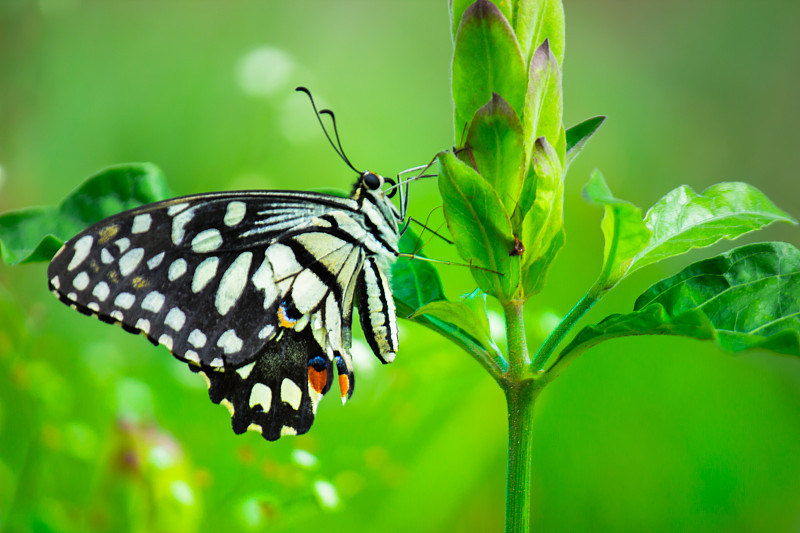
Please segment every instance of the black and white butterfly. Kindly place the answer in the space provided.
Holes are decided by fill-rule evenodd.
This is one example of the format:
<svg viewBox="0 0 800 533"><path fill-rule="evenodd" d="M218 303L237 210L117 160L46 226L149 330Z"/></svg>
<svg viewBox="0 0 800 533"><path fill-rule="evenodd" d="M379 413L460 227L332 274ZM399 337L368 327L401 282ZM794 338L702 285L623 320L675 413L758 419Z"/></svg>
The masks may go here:
<svg viewBox="0 0 800 533"><path fill-rule="evenodd" d="M353 394L354 380L351 347L351 327L354 302L358 307L362 328L375 355L386 364L394 359L398 344L396 315L389 282L389 270L398 255L399 226L404 218L383 189L387 182L394 191L394 182L371 172L361 172L348 199L320 193L292 191L246 191L203 194L182 197L139 207L113 216L95 224L65 243L48 267L49 286L62 302L81 312L146 336L152 343L166 346L174 356L207 379L211 400L230 409L234 432L257 431L270 441L286 434L303 434L311 427L320 398L330 389L336 371L343 403Z"/></svg>

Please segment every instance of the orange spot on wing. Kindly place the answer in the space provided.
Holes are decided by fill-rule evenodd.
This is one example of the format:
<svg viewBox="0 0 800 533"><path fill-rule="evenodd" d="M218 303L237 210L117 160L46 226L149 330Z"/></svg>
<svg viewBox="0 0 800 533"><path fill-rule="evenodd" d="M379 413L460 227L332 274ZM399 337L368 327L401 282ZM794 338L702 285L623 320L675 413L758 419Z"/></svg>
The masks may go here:
<svg viewBox="0 0 800 533"><path fill-rule="evenodd" d="M327 378L328 372L326 368L320 371L315 370L313 367L309 366L308 371L308 380L310 385L317 393L321 394L327 383Z"/></svg>
<svg viewBox="0 0 800 533"><path fill-rule="evenodd" d="M349 377L345 374L338 376L340 389L343 402L346 400L349 389Z"/></svg>
<svg viewBox="0 0 800 533"><path fill-rule="evenodd" d="M277 314L279 321L279 326L286 328L293 328L297 321L298 320L293 320L286 316L284 307L281 305L278 310Z"/></svg>

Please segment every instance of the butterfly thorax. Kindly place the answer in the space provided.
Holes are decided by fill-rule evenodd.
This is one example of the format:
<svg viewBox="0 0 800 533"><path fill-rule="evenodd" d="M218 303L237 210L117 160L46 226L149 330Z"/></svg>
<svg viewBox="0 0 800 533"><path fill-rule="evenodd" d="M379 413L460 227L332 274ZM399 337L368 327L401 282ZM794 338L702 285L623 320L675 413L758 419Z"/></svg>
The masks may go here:
<svg viewBox="0 0 800 533"><path fill-rule="evenodd" d="M387 196L382 188L385 182L385 178L373 172L365 171L356 182L350 197L358 203L360 213L364 216L363 223L365 228L369 230L369 236L378 242L380 246L373 250L382 267L387 268L396 258L399 253L398 243L399 239L399 224L402 220L402 216L397 208Z"/></svg>

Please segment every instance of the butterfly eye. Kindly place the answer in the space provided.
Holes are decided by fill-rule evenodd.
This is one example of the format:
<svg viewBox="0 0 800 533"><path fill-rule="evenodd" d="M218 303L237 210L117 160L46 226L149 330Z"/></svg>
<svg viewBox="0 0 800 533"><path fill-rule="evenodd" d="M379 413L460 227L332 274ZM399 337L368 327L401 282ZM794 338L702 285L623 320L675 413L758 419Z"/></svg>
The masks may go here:
<svg viewBox="0 0 800 533"><path fill-rule="evenodd" d="M368 188L372 190L378 189L381 185L382 181L380 177L375 174L371 172L366 172L363 176L363 181Z"/></svg>

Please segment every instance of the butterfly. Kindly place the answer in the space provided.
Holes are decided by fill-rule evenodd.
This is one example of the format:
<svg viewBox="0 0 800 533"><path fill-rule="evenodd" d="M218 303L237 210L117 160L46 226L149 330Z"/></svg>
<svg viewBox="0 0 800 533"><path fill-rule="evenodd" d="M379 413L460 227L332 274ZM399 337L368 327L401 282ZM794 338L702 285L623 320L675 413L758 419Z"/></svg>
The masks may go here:
<svg viewBox="0 0 800 533"><path fill-rule="evenodd" d="M206 378L211 401L229 408L234 432L256 431L272 442L281 436L306 433L312 425L320 398L330 390L336 372L342 403L351 397L355 385L351 353L353 308L357 304L363 332L375 355L385 364L394 360L398 345L396 313L389 281L390 267L399 255L398 244L403 216L391 200L395 182L367 170L360 173L348 198L303 191L238 191L191 195L146 205L106 218L75 236L56 253L47 270L49 288L64 303L78 311L146 337L153 343L163 345L178 359Z"/></svg>

